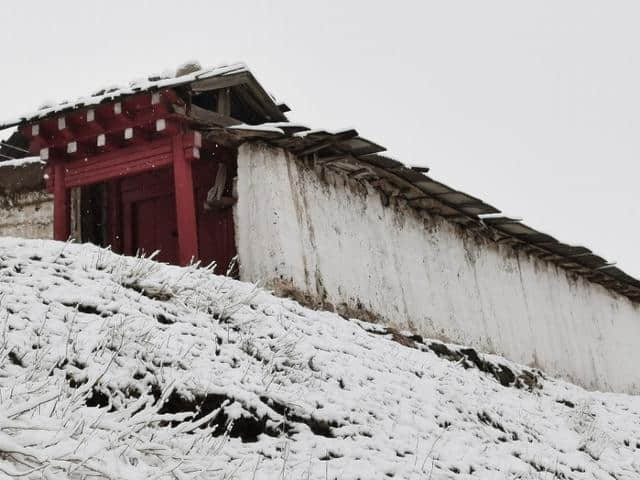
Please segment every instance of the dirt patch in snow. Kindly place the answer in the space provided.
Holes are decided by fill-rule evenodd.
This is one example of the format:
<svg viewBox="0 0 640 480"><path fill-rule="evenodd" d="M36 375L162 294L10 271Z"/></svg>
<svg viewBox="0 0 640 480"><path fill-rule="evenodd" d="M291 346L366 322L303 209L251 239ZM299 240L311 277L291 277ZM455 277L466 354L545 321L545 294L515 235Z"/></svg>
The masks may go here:
<svg viewBox="0 0 640 480"><path fill-rule="evenodd" d="M504 387L526 388L532 390L542 387L543 373L536 369L524 369L512 363L509 365L489 359L472 348L446 344L434 341L425 341L422 336L406 332L402 332L392 327L374 326L362 322L358 322L365 330L373 334L385 336L404 346L424 351L431 351L439 357L458 364L465 368L475 368L493 377Z"/></svg>
<svg viewBox="0 0 640 480"><path fill-rule="evenodd" d="M347 303L341 303L335 304L326 300L325 295L313 296L292 285L290 281L280 279L269 282L268 287L274 291L278 296L289 298L308 308L327 311L336 313L347 319L355 318L366 322L377 323L382 323L381 317L375 313L367 309L357 301L357 306L352 306Z"/></svg>

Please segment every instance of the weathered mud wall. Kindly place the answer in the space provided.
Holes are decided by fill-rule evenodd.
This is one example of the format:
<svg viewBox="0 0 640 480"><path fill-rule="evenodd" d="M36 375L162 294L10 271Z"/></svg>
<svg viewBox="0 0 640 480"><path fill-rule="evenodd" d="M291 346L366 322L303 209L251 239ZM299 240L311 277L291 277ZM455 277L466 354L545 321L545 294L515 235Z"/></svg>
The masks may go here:
<svg viewBox="0 0 640 480"><path fill-rule="evenodd" d="M238 153L238 202L235 213L241 279L261 282L283 294L291 294L349 315L376 319L396 327L409 329L426 336L462 343L546 370L591 389L640 393L640 307L624 297L548 263L499 245L440 218L420 214L401 204L383 205L376 191L346 182L339 175L327 174L324 179L282 150L255 144L243 144Z"/></svg>
<svg viewBox="0 0 640 480"><path fill-rule="evenodd" d="M53 238L53 207L52 196L46 192L43 175L44 165L37 159L22 159L0 163L0 236L12 236L28 238Z"/></svg>

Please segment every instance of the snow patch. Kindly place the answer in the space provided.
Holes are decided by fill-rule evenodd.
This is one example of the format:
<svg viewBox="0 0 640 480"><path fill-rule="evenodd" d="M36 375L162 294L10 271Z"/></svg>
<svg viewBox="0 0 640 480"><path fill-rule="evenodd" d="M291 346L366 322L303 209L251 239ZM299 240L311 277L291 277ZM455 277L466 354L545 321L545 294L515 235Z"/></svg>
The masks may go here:
<svg viewBox="0 0 640 480"><path fill-rule="evenodd" d="M636 479L640 474L640 398L632 396L589 392L505 360L329 313L307 309L290 300L277 298L255 286L212 274L210 270L162 265L147 259L122 257L94 246L0 237L0 476L30 479L95 478L125 479L286 478L324 479L415 478L480 479L599 478ZM499 365L517 377L527 372L536 379L531 384L500 380Z"/></svg>
<svg viewBox="0 0 640 480"><path fill-rule="evenodd" d="M41 160L39 156L34 156L30 157L26 157L22 158L3 161L0 162L0 168L5 168L10 167L17 168L33 164L43 164L47 163Z"/></svg>

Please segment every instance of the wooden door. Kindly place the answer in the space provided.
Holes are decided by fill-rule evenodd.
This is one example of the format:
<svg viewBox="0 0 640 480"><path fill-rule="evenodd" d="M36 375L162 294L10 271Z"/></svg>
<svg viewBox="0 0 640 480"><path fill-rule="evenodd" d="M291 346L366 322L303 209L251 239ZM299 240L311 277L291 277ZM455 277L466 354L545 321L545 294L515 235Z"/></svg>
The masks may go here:
<svg viewBox="0 0 640 480"><path fill-rule="evenodd" d="M157 261L178 264L178 242L175 199L173 187L173 176L170 168L157 171L125 178L121 183L123 247L124 254L131 255L141 253L148 255L158 249Z"/></svg>
<svg viewBox="0 0 640 480"><path fill-rule="evenodd" d="M132 202L133 244L133 249L147 255L159 249L156 260L174 264L178 263L178 246L175 200L174 195L164 195Z"/></svg>
<svg viewBox="0 0 640 480"><path fill-rule="evenodd" d="M118 193L121 199L119 206L121 212L110 216L118 219L122 234L122 252L128 255L134 255L139 251L148 254L159 249L158 261L179 264L177 225L173 175L171 167L160 170L124 178L120 183ZM217 274L225 274L236 253L232 207L217 209L209 209L204 206L209 189L213 186L220 161L227 161L228 179L224 194L231 197L232 179L236 174L235 157L219 155L215 161L209 156L192 162L197 224L199 259L205 266L215 261Z"/></svg>

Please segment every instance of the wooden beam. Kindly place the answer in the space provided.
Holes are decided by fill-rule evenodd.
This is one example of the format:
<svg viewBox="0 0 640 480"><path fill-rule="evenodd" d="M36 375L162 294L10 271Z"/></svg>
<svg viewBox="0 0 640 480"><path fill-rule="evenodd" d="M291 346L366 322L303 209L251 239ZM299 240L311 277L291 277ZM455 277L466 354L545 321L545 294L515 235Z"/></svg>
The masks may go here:
<svg viewBox="0 0 640 480"><path fill-rule="evenodd" d="M203 92L231 87L249 81L249 77L246 71L233 74L199 80L191 84L191 88L193 92Z"/></svg>
<svg viewBox="0 0 640 480"><path fill-rule="evenodd" d="M133 123L129 117L125 115L121 101L116 102L99 107L95 112L95 117L100 125L102 125L105 131L113 131L122 130L133 125Z"/></svg>
<svg viewBox="0 0 640 480"><path fill-rule="evenodd" d="M86 157L90 153L86 145L87 144L79 144L75 141L73 141L68 143L65 150L68 157L72 158L77 157Z"/></svg>
<svg viewBox="0 0 640 480"><path fill-rule="evenodd" d="M141 145L137 145L124 149L120 149L106 153L92 156L85 159L80 158L74 161L65 163L66 171L65 181L68 188L103 182L127 176L172 166L172 148L170 139L162 139L163 142L151 142ZM186 145L183 154L188 161L197 156L197 147Z"/></svg>
<svg viewBox="0 0 640 480"><path fill-rule="evenodd" d="M348 131L339 133L331 136L315 144L310 146L299 152L293 152L300 156L307 155L311 153L314 153L343 141L351 139L357 136L358 132L355 130L348 130Z"/></svg>
<svg viewBox="0 0 640 480"><path fill-rule="evenodd" d="M156 136L167 136L171 137L175 135L180 134L182 128L180 122L175 120L172 115L172 118L160 118L155 121L153 125L153 134Z"/></svg>
<svg viewBox="0 0 640 480"><path fill-rule="evenodd" d="M52 132L52 137L62 142L66 142L67 143L73 140L74 136L70 129L69 129L67 124L67 120L65 116L58 117L56 122L57 124L57 129Z"/></svg>
<svg viewBox="0 0 640 480"><path fill-rule="evenodd" d="M348 176L351 177L356 177L366 173L371 174L370 169L366 168L361 168L354 170L347 173Z"/></svg>
<svg viewBox="0 0 640 480"><path fill-rule="evenodd" d="M108 148L107 145L107 139L106 134L99 134L96 138L96 147L99 149L104 149Z"/></svg>
<svg viewBox="0 0 640 480"><path fill-rule="evenodd" d="M474 208L481 207L485 204L484 203L480 201L470 201L472 202L468 202L458 203L459 204L452 203L452 205L454 205L458 208Z"/></svg>
<svg viewBox="0 0 640 480"><path fill-rule="evenodd" d="M226 88L218 90L217 105L217 113L218 113L227 117L231 115L231 93L230 88Z"/></svg>
<svg viewBox="0 0 640 480"><path fill-rule="evenodd" d="M249 108L265 118L270 121L274 120L265 107L260 102L252 93L251 89L246 85L240 85L235 88L234 91L241 100L246 103Z"/></svg>
<svg viewBox="0 0 640 480"><path fill-rule="evenodd" d="M427 192L422 191L419 187L390 170L382 168L368 161L366 157L356 157L350 154L346 153L330 157L326 157L318 159L318 164L326 164L337 161L349 163L356 165L367 166L382 179L386 179L387 183L401 189L403 194L412 191L421 196ZM479 224L480 220L475 215L467 213L459 209L459 214L463 217L467 218L471 223ZM443 199L438 198L437 202L454 211L458 211L455 205L450 203Z"/></svg>
<svg viewBox="0 0 640 480"><path fill-rule="evenodd" d="M191 164L185 155L183 139L181 135L175 135L172 139L172 148L174 180L178 234L179 263L183 266L198 258L198 247L197 226L194 189Z"/></svg>
<svg viewBox="0 0 640 480"><path fill-rule="evenodd" d="M444 218L448 220L455 220L464 219L468 220L468 216L459 213L445 214L435 212L432 213L434 214Z"/></svg>
<svg viewBox="0 0 640 480"><path fill-rule="evenodd" d="M75 139L83 135L97 135L103 132L104 128L96 121L96 116L94 107L89 109L76 111L71 113L67 116L67 122L72 132Z"/></svg>
<svg viewBox="0 0 640 480"><path fill-rule="evenodd" d="M407 198L407 201L411 203L412 202L416 201L427 200L432 198L431 196L422 195L415 197L411 198Z"/></svg>
<svg viewBox="0 0 640 480"><path fill-rule="evenodd" d="M575 258L594 255L594 253L589 251L590 252L586 252L575 254L571 254L563 255L564 257L569 258Z"/></svg>
<svg viewBox="0 0 640 480"><path fill-rule="evenodd" d="M264 89L251 73L247 72L249 80L246 85L253 95L264 107L267 111L267 118L271 121L286 121L286 117L280 110L275 103L273 99Z"/></svg>
<svg viewBox="0 0 640 480"><path fill-rule="evenodd" d="M137 126L128 127L123 130L123 138L125 145L135 144L139 143L148 142L152 134L150 129L145 129L144 127L135 125Z"/></svg>
<svg viewBox="0 0 640 480"><path fill-rule="evenodd" d="M29 141L29 145L28 149L31 154L36 155L44 148L46 148L47 144L47 140L44 136L41 127L40 129L40 124L37 123L20 128L20 131L23 135Z"/></svg>
<svg viewBox="0 0 640 480"><path fill-rule="evenodd" d="M172 166L172 141L170 137L164 137L149 142L134 144L128 147L89 156L77 158L65 163L65 184L67 188L103 182L125 176ZM188 160L198 157L201 143L201 136L197 131L182 135L183 140L184 156ZM53 152L54 156L59 153Z"/></svg>
<svg viewBox="0 0 640 480"><path fill-rule="evenodd" d="M172 115L169 111L168 105L163 104L155 105L139 110L129 116L123 114L123 107L119 101L114 104L107 104L75 114L68 115L62 122L58 119L50 119L21 130L30 142L30 151L35 155L43 148L62 149L66 151L68 143L77 142L78 147L82 144L86 144L89 151L96 147L103 149L111 146L109 140L118 137L117 146L124 141L124 131L128 128L138 128L140 135L133 135L137 138L145 138L154 132L155 121L160 118L166 118ZM58 128L62 126L62 131Z"/></svg>
<svg viewBox="0 0 640 480"><path fill-rule="evenodd" d="M241 138L237 136L230 133L226 130L221 128L210 131L204 132L204 139L207 144L212 145L210 144L221 145L230 148L235 148L241 143Z"/></svg>
<svg viewBox="0 0 640 480"><path fill-rule="evenodd" d="M29 154L30 153L29 151L19 147L12 145L8 143L2 142L0 140L0 146L15 150L16 151Z"/></svg>
<svg viewBox="0 0 640 480"><path fill-rule="evenodd" d="M199 123L210 126L214 126L227 127L242 124L240 121L227 115L205 109L196 105L192 105L187 117Z"/></svg>
<svg viewBox="0 0 640 480"><path fill-rule="evenodd" d="M321 165L332 163L346 158L348 157L344 154L340 154L336 155L329 156L323 157L321 157L316 160L315 161L316 164Z"/></svg>

